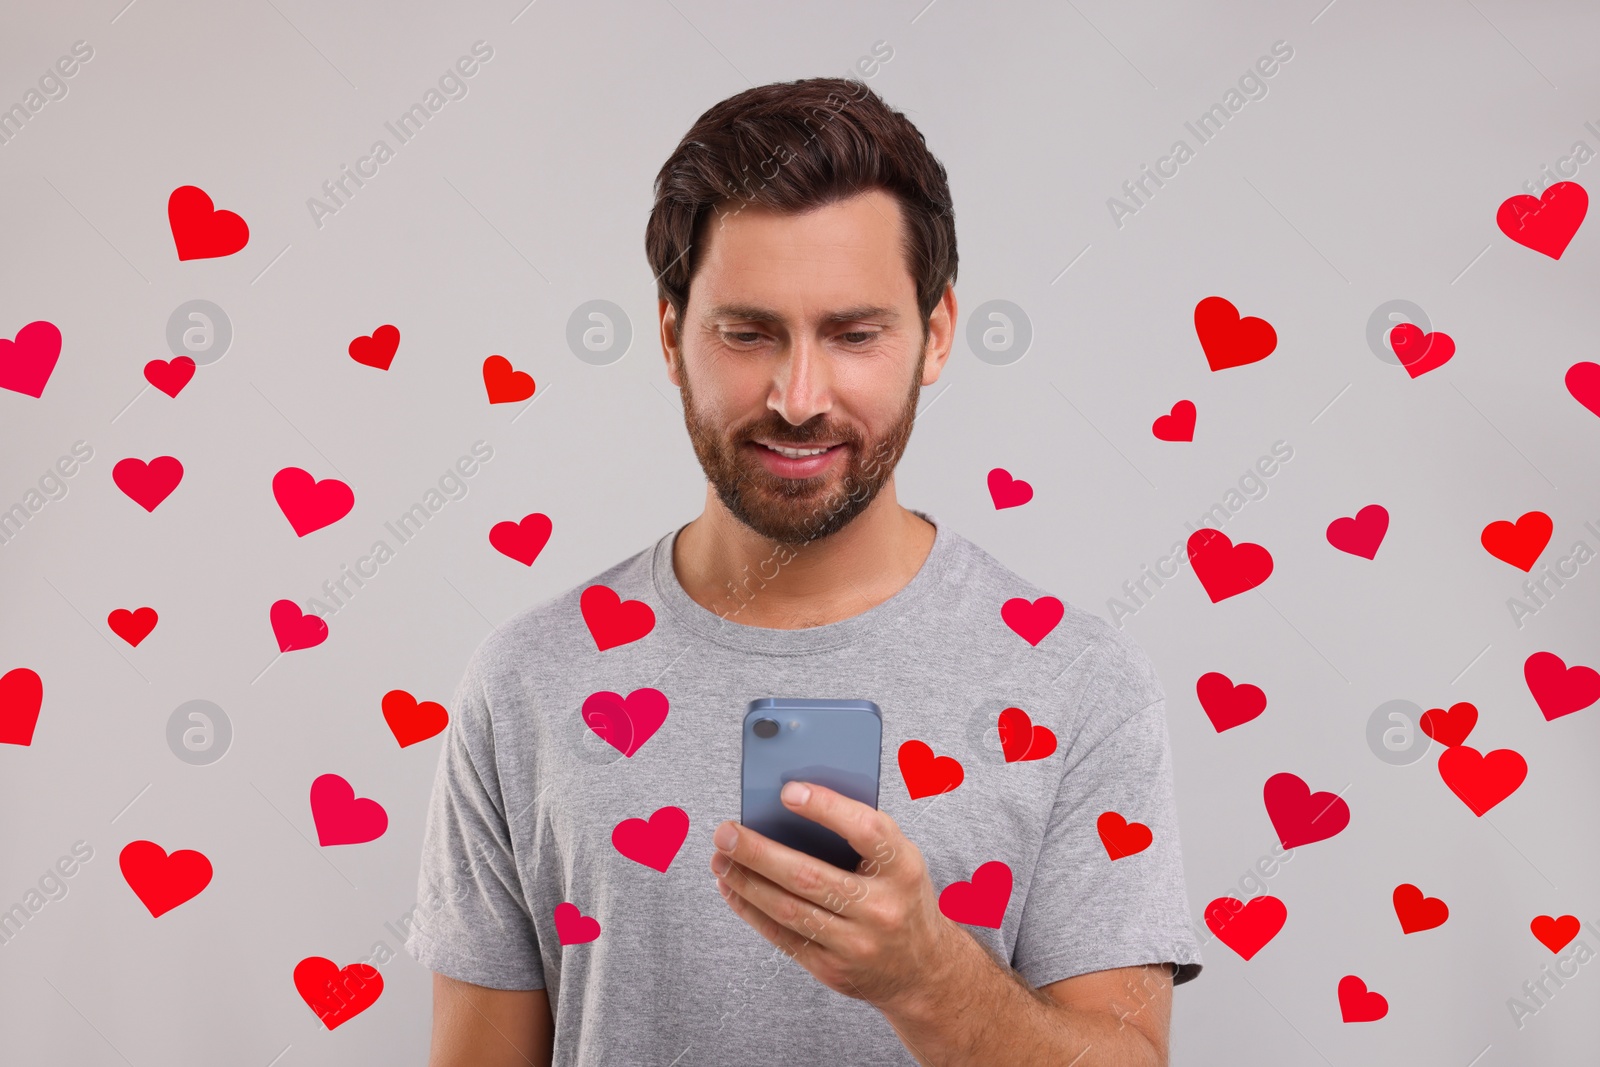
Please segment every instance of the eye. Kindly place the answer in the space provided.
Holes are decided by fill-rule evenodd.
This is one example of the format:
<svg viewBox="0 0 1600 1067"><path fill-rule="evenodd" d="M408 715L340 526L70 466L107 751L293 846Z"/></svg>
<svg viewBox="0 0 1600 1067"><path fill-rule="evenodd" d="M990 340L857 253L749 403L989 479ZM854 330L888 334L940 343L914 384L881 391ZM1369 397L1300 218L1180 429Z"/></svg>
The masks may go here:
<svg viewBox="0 0 1600 1067"><path fill-rule="evenodd" d="M852 331L839 335L847 340L850 344L858 346L871 341L878 335L873 331Z"/></svg>
<svg viewBox="0 0 1600 1067"><path fill-rule="evenodd" d="M760 332L750 331L724 331L723 337L741 344L753 344L760 340L761 336Z"/></svg>

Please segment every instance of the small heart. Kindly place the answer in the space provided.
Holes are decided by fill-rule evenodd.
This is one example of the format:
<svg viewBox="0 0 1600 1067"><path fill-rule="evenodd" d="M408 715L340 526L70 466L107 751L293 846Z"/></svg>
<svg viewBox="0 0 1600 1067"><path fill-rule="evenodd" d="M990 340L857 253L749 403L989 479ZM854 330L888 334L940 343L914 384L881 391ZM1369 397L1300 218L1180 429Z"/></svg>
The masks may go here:
<svg viewBox="0 0 1600 1067"><path fill-rule="evenodd" d="M584 700L580 716L593 732L630 759L654 735L669 714L670 706L667 697L659 690L647 687L634 690L625 697L610 691L596 692Z"/></svg>
<svg viewBox="0 0 1600 1067"><path fill-rule="evenodd" d="M60 356L62 336L56 325L44 320L37 320L27 324L18 331L14 340L0 337L0 388L39 398L52 374Z"/></svg>
<svg viewBox="0 0 1600 1067"><path fill-rule="evenodd" d="M1480 818L1516 790L1526 778L1528 768L1525 759L1518 753L1509 749L1494 750L1485 754L1464 744L1446 748L1437 762L1438 771L1445 784Z"/></svg>
<svg viewBox="0 0 1600 1067"><path fill-rule="evenodd" d="M1549 721L1586 708L1600 701L1600 673L1593 668L1581 665L1567 666L1562 658L1547 650L1531 654L1525 662L1524 671L1526 684L1545 718Z"/></svg>
<svg viewBox="0 0 1600 1067"><path fill-rule="evenodd" d="M1515 195L1503 202L1497 211L1496 222L1503 233L1517 243L1558 260L1583 221L1588 207L1588 195L1582 186L1572 180L1551 184L1538 198L1528 195Z"/></svg>
<svg viewBox="0 0 1600 1067"><path fill-rule="evenodd" d="M1046 758L1056 751L1057 739L1055 733L1044 726L1033 724L1029 715L1022 708L1008 707L999 714L997 725L1004 758L1007 763L1030 761Z"/></svg>
<svg viewBox="0 0 1600 1067"><path fill-rule="evenodd" d="M1579 403L1596 416L1600 416L1600 362L1578 362L1568 369L1564 381L1569 392Z"/></svg>
<svg viewBox="0 0 1600 1067"><path fill-rule="evenodd" d="M320 845L327 846L365 843L382 836L389 825L386 810L374 800L356 797L352 786L340 775L328 773L315 778L310 790L310 803Z"/></svg>
<svg viewBox="0 0 1600 1067"><path fill-rule="evenodd" d="M180 261L228 256L244 248L249 238L249 228L242 217L232 211L215 209L212 198L197 186L179 186L170 194L168 205L169 223Z"/></svg>
<svg viewBox="0 0 1600 1067"><path fill-rule="evenodd" d="M1538 511L1531 511L1524 514L1513 523L1504 519L1490 523L1481 531L1480 539L1483 546L1492 556L1526 572L1530 570L1552 537L1553 523L1548 514Z"/></svg>
<svg viewBox="0 0 1600 1067"><path fill-rule="evenodd" d="M147 382L170 397L175 398L192 379L196 370L196 365L193 359L187 356L178 356L171 360L154 359L146 363L143 372Z"/></svg>
<svg viewBox="0 0 1600 1067"><path fill-rule="evenodd" d="M1108 811L1100 815L1097 821L1097 830L1103 845L1112 861L1138 854L1149 847L1153 839L1152 833L1147 825L1136 822L1130 823L1118 812Z"/></svg>
<svg viewBox="0 0 1600 1067"><path fill-rule="evenodd" d="M31 745L37 722L42 706L42 680L36 672L26 667L17 667L0 676L0 743L27 746Z"/></svg>
<svg viewBox="0 0 1600 1067"><path fill-rule="evenodd" d="M1216 937L1247 962L1279 933L1286 922L1287 914L1286 905L1276 897L1264 895L1251 899L1247 904L1233 897L1217 898L1208 904L1204 913L1207 926Z"/></svg>
<svg viewBox="0 0 1600 1067"><path fill-rule="evenodd" d="M1020 597L1008 599L1001 607L1001 618L1012 631L1035 647L1056 627L1064 616L1064 603L1054 596L1044 596L1032 601Z"/></svg>
<svg viewBox="0 0 1600 1067"><path fill-rule="evenodd" d="M330 525L342 518L352 510L354 502L353 492L346 482L333 478L317 480L308 472L298 467L287 467L278 471L271 482L274 498L297 535L301 537Z"/></svg>
<svg viewBox="0 0 1600 1067"><path fill-rule="evenodd" d="M182 479L184 467L175 457L161 456L147 462L134 458L125 458L115 463L112 473L114 483L131 499L150 513L170 495Z"/></svg>
<svg viewBox="0 0 1600 1067"><path fill-rule="evenodd" d="M326 622L318 616L304 614L292 600L282 599L270 606L269 618L281 653L320 645L329 636Z"/></svg>
<svg viewBox="0 0 1600 1067"><path fill-rule="evenodd" d="M898 764L910 799L914 800L952 791L964 781L964 768L958 760L950 756L937 756L928 744L919 740L906 740L898 749Z"/></svg>
<svg viewBox="0 0 1600 1067"><path fill-rule="evenodd" d="M1417 886L1407 883L1396 887L1392 895L1393 906L1404 935L1436 928L1448 920L1449 908L1440 898L1426 897Z"/></svg>
<svg viewBox="0 0 1600 1067"><path fill-rule="evenodd" d="M418 702L413 695L401 688L386 692L381 701L382 714L398 744L403 748L435 736L445 729L449 721L448 711L441 704L432 701Z"/></svg>
<svg viewBox="0 0 1600 1067"><path fill-rule="evenodd" d="M169 854L158 844L144 839L127 844L119 853L119 866L126 882L153 917L158 917L198 895L212 881L213 869L209 859L199 851L179 850Z"/></svg>
<svg viewBox="0 0 1600 1067"><path fill-rule="evenodd" d="M1234 685L1227 676L1218 672L1209 672L1198 679L1196 687L1199 702L1215 729L1219 733L1252 720L1260 715L1266 708L1268 698L1260 688L1251 684Z"/></svg>
<svg viewBox="0 0 1600 1067"><path fill-rule="evenodd" d="M600 936L601 928L599 922L592 917L585 916L576 905L569 902L561 902L554 908L554 921L557 931L559 943L564 946L592 942Z"/></svg>
<svg viewBox="0 0 1600 1067"><path fill-rule="evenodd" d="M549 517L541 513L532 513L523 517L520 521L502 521L492 527L489 536L490 545L502 554L527 566L531 566L548 542L553 527Z"/></svg>
<svg viewBox="0 0 1600 1067"><path fill-rule="evenodd" d="M1412 380L1448 362L1455 353L1455 345L1452 338L1441 332L1424 333L1419 327L1410 323L1401 323L1389 332L1389 343Z"/></svg>
<svg viewBox="0 0 1600 1067"><path fill-rule="evenodd" d="M373 334L358 336L351 341L348 347L348 353L353 360L361 364L385 371L389 369L396 354L400 338L399 330L392 325L384 324L374 330Z"/></svg>
<svg viewBox="0 0 1600 1067"><path fill-rule="evenodd" d="M492 355L483 362L482 373L490 405L527 400L535 394L535 380L527 373L514 370L509 360L499 355Z"/></svg>
<svg viewBox="0 0 1600 1067"><path fill-rule="evenodd" d="M1343 1021L1347 1023L1376 1021L1385 1017L1388 1012L1388 1003L1385 997L1368 989L1364 981L1354 974L1342 977L1338 985L1338 997Z"/></svg>
<svg viewBox="0 0 1600 1067"><path fill-rule="evenodd" d="M1284 848L1289 849L1331 838L1347 828L1350 816L1348 804L1336 794L1327 792L1312 793L1304 780L1291 773L1283 772L1270 777L1265 784L1263 794L1269 817Z"/></svg>
<svg viewBox="0 0 1600 1067"><path fill-rule="evenodd" d="M1447 710L1440 708L1429 709L1421 717L1419 726L1424 734L1449 748L1463 744L1477 723L1479 713L1475 705L1467 702L1457 702Z"/></svg>
<svg viewBox="0 0 1600 1067"><path fill-rule="evenodd" d="M994 468L987 474L987 484L994 506L997 510L1020 506L1029 502L1033 497L1033 489L1030 483L1014 478L1005 468Z"/></svg>
<svg viewBox="0 0 1600 1067"><path fill-rule="evenodd" d="M1245 542L1236 545L1225 534L1210 528L1201 528L1192 533L1187 542L1187 551L1192 567L1211 601L1215 603L1257 587L1272 573L1273 563L1270 553L1261 545Z"/></svg>
<svg viewBox="0 0 1600 1067"><path fill-rule="evenodd" d="M1257 362L1264 359L1275 350L1278 338L1274 329L1266 320L1255 317L1241 317L1235 305L1221 296L1211 296L1200 300L1194 311L1194 325L1210 368L1215 371Z"/></svg>
<svg viewBox="0 0 1600 1067"><path fill-rule="evenodd" d="M605 585L593 585L586 588L580 596L580 612L599 650L603 651L641 639L653 630L656 616L648 604L637 600L623 601L615 591Z"/></svg>
<svg viewBox="0 0 1600 1067"><path fill-rule="evenodd" d="M1574 939L1580 931L1580 922L1575 915L1563 915L1558 918L1547 915L1539 915L1530 922L1530 929L1534 936L1553 953L1557 953Z"/></svg>
<svg viewBox="0 0 1600 1067"><path fill-rule="evenodd" d="M326 958L313 956L301 960L294 969L293 979L297 992L330 1031L359 1014L376 1002L383 989L383 979L377 969L369 964L357 963L341 968Z"/></svg>
<svg viewBox="0 0 1600 1067"><path fill-rule="evenodd" d="M120 637L132 646L137 647L154 628L158 621L158 613L151 607L141 607L133 611L118 608L112 611L108 616L108 626Z"/></svg>
<svg viewBox="0 0 1600 1067"><path fill-rule="evenodd" d="M1001 927L1013 888L1013 873L1008 865L1000 861L988 861L977 867L970 881L955 881L940 891L938 902L939 909L944 916L955 922L997 929Z"/></svg>
<svg viewBox="0 0 1600 1067"><path fill-rule="evenodd" d="M1355 517L1339 517L1329 524L1326 531L1326 540L1335 548L1347 553L1369 559L1374 559L1389 526L1390 517L1386 508L1378 504L1371 504L1360 509Z"/></svg>
<svg viewBox="0 0 1600 1067"><path fill-rule="evenodd" d="M1173 404L1170 414L1159 416L1152 425L1153 435L1159 440L1171 442L1192 442L1197 416L1196 404L1188 400L1181 400Z"/></svg>
<svg viewBox="0 0 1600 1067"><path fill-rule="evenodd" d="M690 824L689 816L681 807L663 806L652 813L648 820L637 818L625 818L613 828L611 840L617 851L625 857L665 874L686 838Z"/></svg>

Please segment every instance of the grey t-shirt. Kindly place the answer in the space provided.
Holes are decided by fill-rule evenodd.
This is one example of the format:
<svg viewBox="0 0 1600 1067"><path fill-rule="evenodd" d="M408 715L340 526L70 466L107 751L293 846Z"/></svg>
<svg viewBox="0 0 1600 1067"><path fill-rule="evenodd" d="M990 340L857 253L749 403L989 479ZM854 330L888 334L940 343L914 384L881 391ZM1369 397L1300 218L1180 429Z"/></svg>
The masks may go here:
<svg viewBox="0 0 1600 1067"><path fill-rule="evenodd" d="M1174 807L1163 689L1145 652L1100 617L1073 607L1034 645L1001 618L1006 601L1047 596L955 531L918 511L938 528L931 553L911 581L890 599L844 621L797 630L750 627L699 605L680 586L671 563L674 532L590 581L512 618L477 647L454 697L428 812L410 953L432 971L499 990L546 988L555 1022L554 1065L906 1065L916 1063L879 1011L827 988L749 927L720 897L708 867L714 827L741 814L741 726L750 699L768 696L873 700L881 707L883 734L879 805L920 849L937 892L997 860L1010 868L1013 885L998 927L961 926L1035 988L1086 972L1149 963L1173 962L1180 984L1201 970L1187 905ZM581 610L581 593L597 584L650 606L655 622L644 636L601 650ZM687 814L687 835L664 871L619 852L612 831L665 807ZM961 762L964 779L952 790L912 800L898 756L909 739ZM997 721L1006 708L1018 708L1059 742L1045 758L1005 760ZM585 721L584 702L606 691L629 700L639 734L614 747ZM1152 843L1131 855L1139 830L1104 843L1096 824L1107 811L1149 828ZM587 716L604 730L607 716L600 697ZM753 568L743 596L760 596L761 577ZM555 915L563 904L562 927L580 930L562 945ZM666 697L666 717L651 703L645 688ZM669 812L659 826L668 848L674 836Z"/></svg>

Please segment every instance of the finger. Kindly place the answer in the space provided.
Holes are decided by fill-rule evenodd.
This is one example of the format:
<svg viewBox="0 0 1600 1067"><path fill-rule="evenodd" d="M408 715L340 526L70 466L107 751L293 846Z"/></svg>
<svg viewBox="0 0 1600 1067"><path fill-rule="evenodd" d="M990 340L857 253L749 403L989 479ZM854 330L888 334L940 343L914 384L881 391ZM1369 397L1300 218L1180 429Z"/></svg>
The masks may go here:
<svg viewBox="0 0 1600 1067"><path fill-rule="evenodd" d="M862 898L868 890L861 877L778 842L753 829L728 821L720 825L713 837L719 855L752 873L760 874L772 883L813 904L837 911L850 901Z"/></svg>
<svg viewBox="0 0 1600 1067"><path fill-rule="evenodd" d="M787 809L826 827L845 839L868 866L864 873L876 874L878 866L887 864L909 844L893 819L882 811L829 788L815 783L792 782L785 785L780 795Z"/></svg>
<svg viewBox="0 0 1600 1067"><path fill-rule="evenodd" d="M829 948L838 929L831 925L841 918L836 912L789 892L758 873L740 868L736 863L725 874L718 877L719 890L726 887L758 909L762 914L800 937L816 941Z"/></svg>
<svg viewBox="0 0 1600 1067"><path fill-rule="evenodd" d="M745 898L720 876L717 880L718 890L733 911L767 941L784 952L789 958L794 959L810 944L808 939L794 933L774 920L754 904Z"/></svg>

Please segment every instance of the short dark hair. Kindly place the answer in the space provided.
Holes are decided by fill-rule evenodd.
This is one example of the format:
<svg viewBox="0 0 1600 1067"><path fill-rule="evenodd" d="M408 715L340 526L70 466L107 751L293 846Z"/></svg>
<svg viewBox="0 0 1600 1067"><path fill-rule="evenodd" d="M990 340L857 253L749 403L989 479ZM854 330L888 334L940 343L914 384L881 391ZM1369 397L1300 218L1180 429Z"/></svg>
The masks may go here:
<svg viewBox="0 0 1600 1067"><path fill-rule="evenodd" d="M754 203L786 213L801 213L877 187L898 198L905 222L906 262L914 280L923 328L958 271L953 210L945 167L930 152L921 131L861 81L835 77L819 77L754 87L715 104L698 118L657 173L645 240L647 257L657 280L658 298L668 301L682 320L709 218L722 205Z"/></svg>

